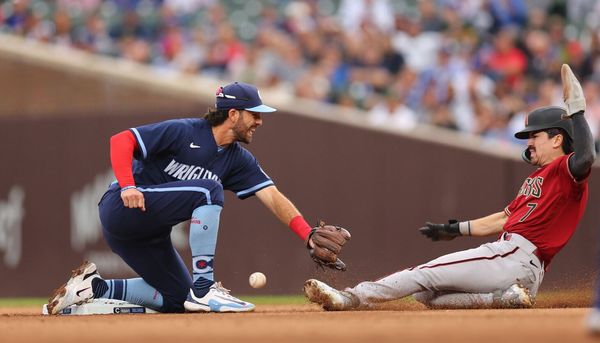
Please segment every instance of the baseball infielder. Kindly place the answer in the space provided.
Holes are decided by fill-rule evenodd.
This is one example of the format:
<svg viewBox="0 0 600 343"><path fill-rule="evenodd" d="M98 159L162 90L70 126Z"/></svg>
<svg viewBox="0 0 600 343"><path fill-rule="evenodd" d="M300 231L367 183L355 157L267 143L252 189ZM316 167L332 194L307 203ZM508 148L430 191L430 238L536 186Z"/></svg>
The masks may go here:
<svg viewBox="0 0 600 343"><path fill-rule="evenodd" d="M364 282L340 292L315 279L306 281L304 291L309 300L322 305L325 310L347 310L413 295L419 301L431 307L456 308L501 307L531 307L543 278L545 268L571 237L584 211L588 197L588 180L595 154L592 135L584 117L585 103L581 87L568 65L563 65L561 72L566 110L560 107L545 107L537 109L527 115L525 129L515 134L516 138L527 139L527 148L523 153L523 159L538 168L527 177L515 198L503 211L478 219L461 222L451 221L447 224L428 223L419 231L434 241L454 239L459 236L477 236L500 235L499 240L476 248L445 255L424 264L395 273L373 282Z"/></svg>
<svg viewBox="0 0 600 343"><path fill-rule="evenodd" d="M256 195L267 208L303 240L316 263L340 270L346 269L336 255L350 236L345 229L324 225L311 229L294 205L279 191L251 153L238 143L250 143L256 130L262 123L261 113L275 112L275 109L263 104L257 88L248 84L236 82L219 88L216 93L216 109L212 109L202 118L170 120L126 130L112 137L110 151L112 167L118 182L112 184L99 202L99 212L105 238L108 244L141 278L104 280L100 277L94 264L87 262L74 270L70 280L55 291L48 303L48 312L54 315L70 305L86 302L93 298L105 298L123 300L162 312L204 311L219 312L240 312L254 310L254 305L234 297L214 279L213 266L220 215L224 200L223 189L233 191L240 200ZM189 241L192 254L193 280L170 240L172 226L191 219Z"/></svg>

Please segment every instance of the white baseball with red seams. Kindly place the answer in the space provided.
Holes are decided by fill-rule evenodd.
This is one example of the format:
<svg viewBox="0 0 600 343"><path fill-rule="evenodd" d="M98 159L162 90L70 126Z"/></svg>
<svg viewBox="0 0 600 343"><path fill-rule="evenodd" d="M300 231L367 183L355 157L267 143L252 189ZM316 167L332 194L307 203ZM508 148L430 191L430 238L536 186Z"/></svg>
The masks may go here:
<svg viewBox="0 0 600 343"><path fill-rule="evenodd" d="M251 287L256 288L261 288L265 286L266 284L266 275L260 272L255 272L250 275L249 279L249 283Z"/></svg>

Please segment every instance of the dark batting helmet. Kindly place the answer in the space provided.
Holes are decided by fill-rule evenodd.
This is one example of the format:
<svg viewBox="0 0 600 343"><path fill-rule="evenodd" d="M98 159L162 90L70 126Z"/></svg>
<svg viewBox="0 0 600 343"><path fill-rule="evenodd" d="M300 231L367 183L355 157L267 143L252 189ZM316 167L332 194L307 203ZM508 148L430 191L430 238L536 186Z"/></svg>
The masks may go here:
<svg viewBox="0 0 600 343"><path fill-rule="evenodd" d="M564 108L556 106L549 106L536 109L527 115L524 129L514 134L517 139L529 139L529 133L553 128L559 128L564 130L568 136L568 139L573 140L573 125Z"/></svg>
<svg viewBox="0 0 600 343"><path fill-rule="evenodd" d="M515 137L519 139L528 139L531 132L542 131L555 128L560 129L568 136L563 139L563 150L567 153L572 151L571 143L573 138L573 125L564 108L556 106L548 106L536 109L528 114L525 123L525 128L519 132L515 133ZM523 160L529 163L531 163L529 148L525 150L522 154Z"/></svg>

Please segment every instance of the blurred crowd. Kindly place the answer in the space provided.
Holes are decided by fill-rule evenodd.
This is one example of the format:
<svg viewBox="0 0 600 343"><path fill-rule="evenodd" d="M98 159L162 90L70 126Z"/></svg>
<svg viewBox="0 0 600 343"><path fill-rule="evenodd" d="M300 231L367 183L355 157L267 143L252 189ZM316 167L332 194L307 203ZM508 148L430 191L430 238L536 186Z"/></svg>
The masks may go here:
<svg viewBox="0 0 600 343"><path fill-rule="evenodd" d="M560 65L568 62L583 84L588 104L587 117L595 137L600 137L600 0L423 0L403 1L381 0L310 0L306 1L262 0L57 0L53 1L11 0L0 4L0 31L109 56L122 58L150 65L160 71L178 71L252 83L264 88L274 88L305 98L364 110L373 124L409 130L422 123L508 141L514 140L512 134L524 125L524 114L536 106L562 105Z"/></svg>

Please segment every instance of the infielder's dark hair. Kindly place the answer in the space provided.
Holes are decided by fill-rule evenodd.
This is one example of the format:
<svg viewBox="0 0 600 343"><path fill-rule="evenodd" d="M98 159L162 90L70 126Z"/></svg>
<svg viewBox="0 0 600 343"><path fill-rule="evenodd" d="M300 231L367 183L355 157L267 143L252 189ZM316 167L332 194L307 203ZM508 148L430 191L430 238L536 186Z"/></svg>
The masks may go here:
<svg viewBox="0 0 600 343"><path fill-rule="evenodd" d="M568 154L574 151L573 147L572 146L572 141L570 137L566 132L566 131L560 128L552 128L544 130L548 135L549 138L552 138L560 133L563 137L562 148L565 154Z"/></svg>
<svg viewBox="0 0 600 343"><path fill-rule="evenodd" d="M229 110L228 109L224 109L220 110L212 108L209 108L208 111L203 117L205 119L213 126L217 126L222 124L228 118L228 114Z"/></svg>

